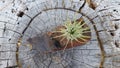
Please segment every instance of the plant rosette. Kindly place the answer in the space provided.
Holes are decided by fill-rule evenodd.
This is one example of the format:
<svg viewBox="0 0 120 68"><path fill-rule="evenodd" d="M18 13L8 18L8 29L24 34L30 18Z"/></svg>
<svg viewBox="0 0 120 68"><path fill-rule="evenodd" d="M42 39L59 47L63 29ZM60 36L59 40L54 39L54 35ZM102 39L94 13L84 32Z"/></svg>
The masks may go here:
<svg viewBox="0 0 120 68"><path fill-rule="evenodd" d="M91 31L89 27L85 22L83 19L84 18L80 18L78 19L73 21L67 20L69 21L65 21L64 25L58 26L54 29L52 30L54 31L47 32L47 35L53 40L54 44L56 47L57 48L52 49L56 51L57 50L64 50L69 48L73 48L74 47L83 45L88 42L91 38Z"/></svg>

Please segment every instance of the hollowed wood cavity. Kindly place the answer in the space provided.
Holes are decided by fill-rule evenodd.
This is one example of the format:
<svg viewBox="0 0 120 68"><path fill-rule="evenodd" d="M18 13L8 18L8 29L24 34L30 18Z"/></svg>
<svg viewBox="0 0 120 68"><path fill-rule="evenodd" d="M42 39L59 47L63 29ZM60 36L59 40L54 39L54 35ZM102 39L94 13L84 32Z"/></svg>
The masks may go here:
<svg viewBox="0 0 120 68"><path fill-rule="evenodd" d="M68 40L65 38L63 39L63 37L53 38L57 36L60 36L61 34L60 32L57 33L57 32L54 33L51 31L50 32L47 32L47 35L49 36L49 38L51 38L52 42L54 43L54 45L56 48L54 48L52 50L57 51L57 50L64 50L64 49L72 48L77 46L80 46L83 45L86 43L91 39L91 32L90 29L84 31L87 31L86 33L82 33L84 36L89 36L89 38L84 38L84 40L83 39L77 38L78 39L78 41L74 40L68 42L68 45L67 42ZM55 29L53 29L53 31L58 31L61 30L61 28L66 28L64 26L58 26ZM84 20L82 18L77 19L76 21L82 24L85 23ZM90 27L87 24L85 24L82 26L82 29L86 28L86 27ZM79 22L80 21L82 20L82 22ZM73 21L72 23L74 23ZM74 31L72 31L74 33ZM71 43L71 42L73 42ZM62 40L63 39L63 40ZM62 40L62 41L61 40ZM84 41L85 40L85 41ZM79 42L78 41L79 41ZM51 42L50 42L51 43ZM66 44L67 44L67 45Z"/></svg>

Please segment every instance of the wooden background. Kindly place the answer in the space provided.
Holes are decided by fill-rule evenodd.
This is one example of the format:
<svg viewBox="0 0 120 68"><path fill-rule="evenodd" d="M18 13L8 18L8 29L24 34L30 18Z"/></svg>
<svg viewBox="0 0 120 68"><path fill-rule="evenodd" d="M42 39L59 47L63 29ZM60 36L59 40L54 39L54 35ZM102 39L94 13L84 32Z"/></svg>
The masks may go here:
<svg viewBox="0 0 120 68"><path fill-rule="evenodd" d="M120 44L120 24L120 1L118 0L92 0L92 2L95 6L95 9L89 5L89 0L86 0L87 2L84 0L0 0L0 68L3 68L11 66L15 66L17 65L19 66L23 68L100 68L101 56L101 50L99 46L99 42L97 38L96 31L94 28L94 24L97 27L97 33L99 33L99 37L101 41L105 51L105 58L104 65L103 63L104 68L120 68L120 48L119 50ZM74 20L74 16L76 18L83 17L86 22L90 27L92 32L92 37L90 41L86 44L84 46L80 46L75 48L66 50L64 53L61 51L45 54L41 53L41 49L45 49L40 47L41 46L49 45L45 42L41 36L44 35L45 32L49 31L54 27L64 23L65 20L69 19ZM31 42L36 42L36 45L32 46L30 44L27 40L31 38L34 40ZM21 12L25 13L20 17L18 14ZM34 37L38 37L40 39L33 39ZM18 64L17 62L19 59L19 65ZM82 11L80 13L76 13L80 11ZM94 23L93 25L92 23L93 21ZM16 55L17 53L18 57Z"/></svg>

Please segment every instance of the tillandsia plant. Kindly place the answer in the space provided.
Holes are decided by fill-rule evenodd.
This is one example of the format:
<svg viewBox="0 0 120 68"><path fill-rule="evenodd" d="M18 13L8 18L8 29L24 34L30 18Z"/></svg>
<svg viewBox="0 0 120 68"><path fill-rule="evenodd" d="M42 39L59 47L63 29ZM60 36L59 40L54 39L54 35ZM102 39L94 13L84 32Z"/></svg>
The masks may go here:
<svg viewBox="0 0 120 68"><path fill-rule="evenodd" d="M52 39L59 41L61 46L61 49L64 50L67 48L70 48L84 44L88 41L89 41L91 37L91 33L90 29L87 25L82 18L72 21L70 20L65 21L64 25L62 26L55 27L57 28L55 30L51 32L51 35Z"/></svg>

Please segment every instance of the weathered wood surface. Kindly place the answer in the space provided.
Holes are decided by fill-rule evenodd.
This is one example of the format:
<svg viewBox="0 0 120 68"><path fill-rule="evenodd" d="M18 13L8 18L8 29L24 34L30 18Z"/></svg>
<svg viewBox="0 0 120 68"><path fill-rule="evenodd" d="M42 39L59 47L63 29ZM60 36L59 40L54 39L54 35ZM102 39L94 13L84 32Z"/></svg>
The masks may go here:
<svg viewBox="0 0 120 68"><path fill-rule="evenodd" d="M120 1L118 0L93 0L93 2L98 5L97 6L95 10L89 7L87 3L85 3L84 7L81 8L81 12L79 13L75 13L78 12L80 7L84 4L84 0L47 0L49 1L43 0L1 0L0 3L0 68L3 68L11 66L15 66L17 65L16 60L16 53L17 43L22 36L21 45L19 48L19 62L21 63L22 67L23 68L98 68L100 64L101 59L100 58L101 53L100 49L98 45L98 42L96 34L92 23L91 25L91 21L95 22L94 26L97 26L98 33L100 34L100 38L104 47L106 54L104 66L104 68L120 68L120 51L119 53L120 49L119 50L120 44L120 14L119 8L120 6ZM43 45L45 45L45 42L39 42L39 40L37 40L39 44L38 46L33 46L33 50L29 45L29 42L27 41L29 38L38 37L42 36L45 32L50 30L54 27L58 25L63 24L66 19L67 21L67 18L72 19L81 17L82 16L83 16L86 22L90 26L92 33L92 37L91 41L86 44L86 45L67 50L63 53L64 52L56 52L48 54L42 54L40 50L39 51L39 45ZM17 16L20 11L25 13L20 17Z"/></svg>

